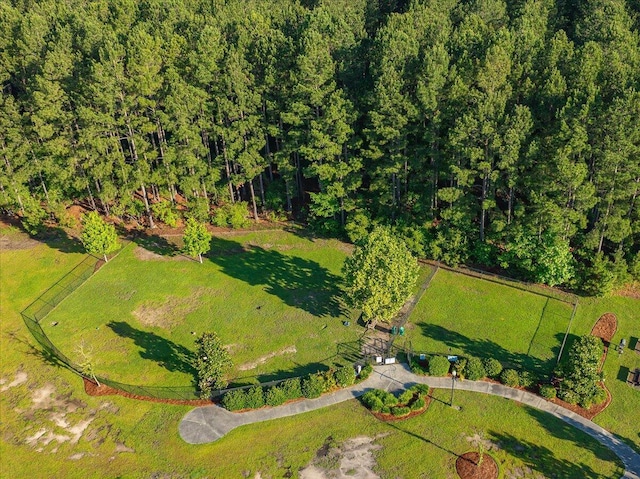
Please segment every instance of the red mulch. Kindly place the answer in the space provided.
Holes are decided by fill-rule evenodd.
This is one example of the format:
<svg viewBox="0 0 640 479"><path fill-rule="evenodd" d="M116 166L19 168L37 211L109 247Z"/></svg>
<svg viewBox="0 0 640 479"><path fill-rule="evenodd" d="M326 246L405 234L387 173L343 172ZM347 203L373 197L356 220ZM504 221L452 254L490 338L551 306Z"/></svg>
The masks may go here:
<svg viewBox="0 0 640 479"><path fill-rule="evenodd" d="M391 422L403 420L411 418L419 415L425 412L428 408L430 404L431 400L431 396L424 396L425 402L425 407L419 410L412 411L408 414L403 416L395 416L391 414L387 414L383 413L370 411L376 418L382 421L387 422Z"/></svg>
<svg viewBox="0 0 640 479"><path fill-rule="evenodd" d="M209 400L200 399L196 400L181 400L161 399L138 395L131 394L108 386L103 384L99 386L95 383L83 377L85 391L88 395L93 396L118 395L129 398L140 400L170 404L181 405L189 405L193 406L210 405L213 403Z"/></svg>
<svg viewBox="0 0 640 479"><path fill-rule="evenodd" d="M604 388L607 394L607 399L603 403L595 405L588 409L586 409L576 404L571 404L564 401L558 398L555 398L550 401L579 415L587 419L591 420L605 409L606 409L611 402L612 398L610 393L604 383L600 383L600 386Z"/></svg>
<svg viewBox="0 0 640 479"><path fill-rule="evenodd" d="M605 343L606 347L610 343L617 329L617 319L614 313L604 313L598 320L594 326L591 331L591 335L601 338Z"/></svg>
<svg viewBox="0 0 640 479"><path fill-rule="evenodd" d="M489 455L485 453L483 456L483 460L479 466L477 464L481 455L478 452L472 451L463 454L457 458L455 465L457 472L461 479L496 479L498 476L498 466L495 460Z"/></svg>

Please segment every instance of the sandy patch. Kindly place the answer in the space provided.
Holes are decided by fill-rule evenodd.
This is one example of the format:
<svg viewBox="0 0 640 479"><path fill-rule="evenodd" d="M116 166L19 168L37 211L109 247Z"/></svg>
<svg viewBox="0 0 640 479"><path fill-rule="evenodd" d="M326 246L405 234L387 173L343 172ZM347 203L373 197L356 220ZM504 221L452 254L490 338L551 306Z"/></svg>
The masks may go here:
<svg viewBox="0 0 640 479"><path fill-rule="evenodd" d="M256 367L265 363L269 360L275 357L280 356L287 354L293 354L297 352L295 345L293 345L282 349L278 351L270 353L259 358L255 361L249 363L245 363L238 366L238 371L245 371L257 368Z"/></svg>
<svg viewBox="0 0 640 479"><path fill-rule="evenodd" d="M159 254L152 251L146 249L138 245L134 250L134 255L139 259L143 261L193 261L198 259L188 257L182 254L166 255Z"/></svg>
<svg viewBox="0 0 640 479"><path fill-rule="evenodd" d="M169 329L188 314L196 310L200 305L199 298L205 294L213 294L213 290L206 288L196 288L191 296L185 297L168 296L161 304L149 302L144 303L136 308L132 313L140 322L146 326L154 326L162 328Z"/></svg>
<svg viewBox="0 0 640 479"><path fill-rule="evenodd" d="M329 447L330 439L318 452L312 463L300 472L300 479L379 479L380 476L373 471L376 464L373 451L380 449L380 445L373 444L376 438L361 436L345 441L340 447Z"/></svg>
<svg viewBox="0 0 640 479"><path fill-rule="evenodd" d="M6 383L7 380L4 378L0 378L0 383L3 386L0 388L0 392L3 392L9 389L24 383L28 380L28 375L22 371L17 371L13 381L7 384Z"/></svg>
<svg viewBox="0 0 640 479"><path fill-rule="evenodd" d="M0 250L19 250L32 249L41 243L31 238L27 235L22 233L11 233L13 234L4 235L0 236Z"/></svg>

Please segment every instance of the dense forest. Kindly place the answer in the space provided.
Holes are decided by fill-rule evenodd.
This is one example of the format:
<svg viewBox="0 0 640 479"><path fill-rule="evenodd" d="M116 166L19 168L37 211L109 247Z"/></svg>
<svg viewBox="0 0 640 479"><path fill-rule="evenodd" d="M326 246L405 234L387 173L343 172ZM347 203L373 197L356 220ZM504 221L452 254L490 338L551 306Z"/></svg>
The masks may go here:
<svg viewBox="0 0 640 479"><path fill-rule="evenodd" d="M640 275L640 1L634 0L151 0L0 0L0 156L0 207L8 214L18 214L31 232L50 217L65 224L67 207L74 202L115 218L136 219L147 226L178 211L205 221L214 211L245 209L241 216L297 217L326 234L343 235L357 242L377 223L392 225L415 253L451 264L470 263L505 269L521 278L553 285L562 284L593 294L604 294Z"/></svg>

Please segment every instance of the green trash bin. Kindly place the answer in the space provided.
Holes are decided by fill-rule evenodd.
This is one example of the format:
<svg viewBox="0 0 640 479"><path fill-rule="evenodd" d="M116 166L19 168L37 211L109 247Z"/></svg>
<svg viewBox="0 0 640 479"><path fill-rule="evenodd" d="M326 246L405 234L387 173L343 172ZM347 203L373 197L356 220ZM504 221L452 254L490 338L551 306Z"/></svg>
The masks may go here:
<svg viewBox="0 0 640 479"><path fill-rule="evenodd" d="M396 335L397 333L397 327L394 325L392 328L391 333L392 335Z"/></svg>
<svg viewBox="0 0 640 479"><path fill-rule="evenodd" d="M399 332L400 336L403 336L405 332L405 330L403 326L402 325L399 329Z"/></svg>

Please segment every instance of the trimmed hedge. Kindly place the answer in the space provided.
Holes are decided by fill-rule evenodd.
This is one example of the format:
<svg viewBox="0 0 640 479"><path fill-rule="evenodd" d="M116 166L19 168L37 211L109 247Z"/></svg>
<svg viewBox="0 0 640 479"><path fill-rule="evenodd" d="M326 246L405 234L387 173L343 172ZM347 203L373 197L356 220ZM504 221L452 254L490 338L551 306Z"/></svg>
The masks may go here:
<svg viewBox="0 0 640 479"><path fill-rule="evenodd" d="M548 399L552 399L556 398L557 394L557 391L555 387L549 384L544 384L546 385L541 385L539 389L540 395L544 398Z"/></svg>
<svg viewBox="0 0 640 479"><path fill-rule="evenodd" d="M445 376L449 373L450 364L449 360L443 356L432 356L429 360L428 371L429 375L434 376Z"/></svg>
<svg viewBox="0 0 640 479"><path fill-rule="evenodd" d="M272 386L267 392L265 398L265 403L269 406L275 407L280 405L284 403L288 399L286 393L281 387L277 386Z"/></svg>
<svg viewBox="0 0 640 479"><path fill-rule="evenodd" d="M264 392L261 386L257 385L253 386L246 391L245 407L251 409L258 409L264 406L265 404Z"/></svg>
<svg viewBox="0 0 640 479"><path fill-rule="evenodd" d="M246 407L246 403L245 394L243 390L231 390L224 395L222 399L222 406L226 409L230 411L235 411L247 408Z"/></svg>
<svg viewBox="0 0 640 479"><path fill-rule="evenodd" d="M520 384L520 377L517 371L513 369L506 369L501 372L500 378L501 382L506 385L512 387L518 387Z"/></svg>
<svg viewBox="0 0 640 479"><path fill-rule="evenodd" d="M470 380L475 381L483 378L487 376L483 361L476 357L471 357L468 361L466 366L466 370L465 377Z"/></svg>
<svg viewBox="0 0 640 479"><path fill-rule="evenodd" d="M307 378L302 380L302 395L306 398L312 399L320 396L325 390L325 379L322 373L310 374Z"/></svg>
<svg viewBox="0 0 640 479"><path fill-rule="evenodd" d="M279 385L279 389L280 387L284 393L287 400L297 399L302 397L301 380L298 378L292 378L284 381Z"/></svg>
<svg viewBox="0 0 640 479"><path fill-rule="evenodd" d="M492 378L496 378L500 375L503 370L503 366L497 359L493 358L488 358L483 360L483 363L487 376Z"/></svg>
<svg viewBox="0 0 640 479"><path fill-rule="evenodd" d="M335 371L334 375L337 386L342 387L346 387L350 386L354 384L356 378L355 369L350 365L339 368Z"/></svg>

